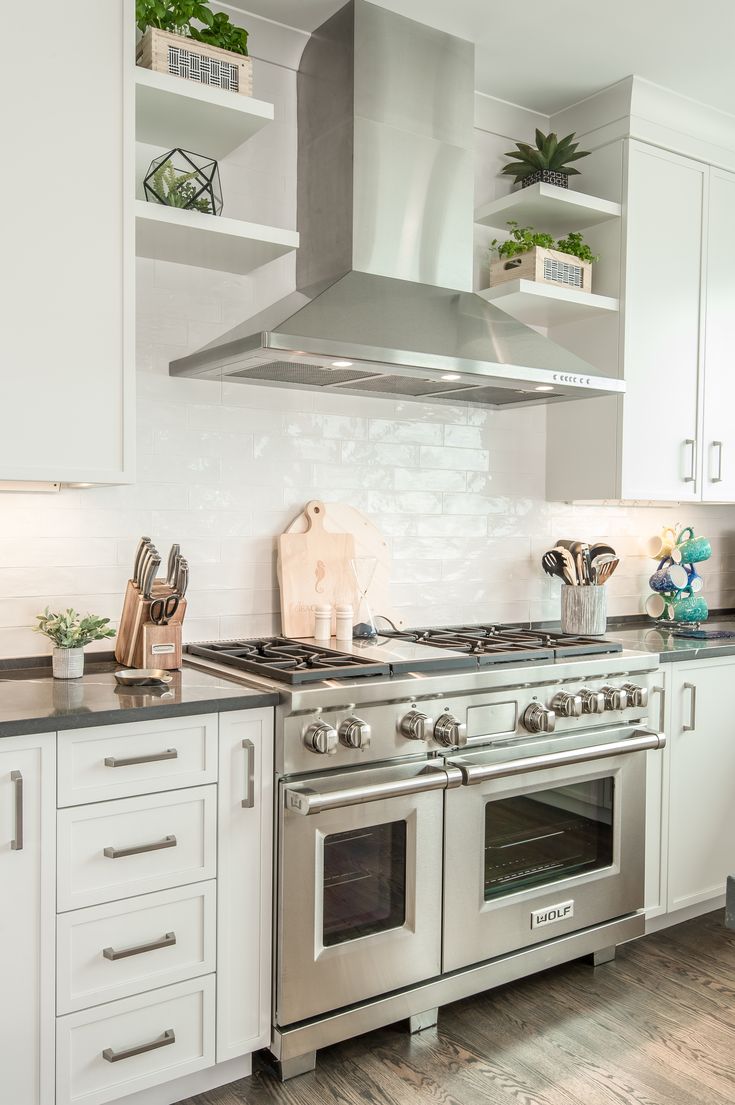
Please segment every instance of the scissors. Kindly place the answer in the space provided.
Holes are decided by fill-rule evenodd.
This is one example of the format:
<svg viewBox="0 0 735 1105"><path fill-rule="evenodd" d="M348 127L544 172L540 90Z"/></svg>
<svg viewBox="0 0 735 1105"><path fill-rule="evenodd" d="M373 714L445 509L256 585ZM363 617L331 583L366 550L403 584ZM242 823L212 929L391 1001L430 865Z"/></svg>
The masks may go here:
<svg viewBox="0 0 735 1105"><path fill-rule="evenodd" d="M179 606L180 598L178 594L172 594L168 596L155 599L151 604L149 614L150 620L157 625L167 625L176 612Z"/></svg>

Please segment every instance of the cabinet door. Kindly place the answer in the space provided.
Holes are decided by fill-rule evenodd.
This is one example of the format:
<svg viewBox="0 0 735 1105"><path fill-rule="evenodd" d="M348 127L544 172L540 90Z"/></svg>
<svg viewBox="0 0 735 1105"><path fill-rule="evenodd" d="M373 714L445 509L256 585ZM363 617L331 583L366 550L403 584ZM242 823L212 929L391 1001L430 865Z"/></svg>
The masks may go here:
<svg viewBox="0 0 735 1105"><path fill-rule="evenodd" d="M111 482L132 479L133 388L132 287L134 257L133 226L125 201L133 195L133 119L130 112L134 69L134 8L131 0L77 0L73 20L60 18L57 0L36 0L32 14L44 33L35 35L32 49L9 49L0 71L0 89L7 109L3 114L3 142L8 155L1 179L4 274L0 355L3 367L0 389L0 480Z"/></svg>
<svg viewBox="0 0 735 1105"><path fill-rule="evenodd" d="M735 404L735 316L733 309L735 296L735 175L712 168L710 172L709 192L705 330L704 418L703 433L703 497L705 501L735 501L735 430L731 413Z"/></svg>
<svg viewBox="0 0 735 1105"><path fill-rule="evenodd" d="M629 149L629 171L625 295L624 376L627 384L624 402L621 497L625 499L649 499L695 501L700 497L699 448L698 433L702 233L707 166L631 141Z"/></svg>
<svg viewBox="0 0 735 1105"><path fill-rule="evenodd" d="M672 713L670 767L669 854L668 905L669 912L724 895L727 875L735 873L735 726L729 707L735 666L730 658L699 663L683 662L672 666Z"/></svg>
<svg viewBox="0 0 735 1105"><path fill-rule="evenodd" d="M217 1063L249 1053L270 1043L271 1004L272 850L273 820L273 710L269 708L220 714L218 905L217 946Z"/></svg>
<svg viewBox="0 0 735 1105"><path fill-rule="evenodd" d="M47 1105L54 1100L54 953L55 763L55 734L5 739L0 742L0 960L3 1000L0 1009L0 1100L17 1105Z"/></svg>

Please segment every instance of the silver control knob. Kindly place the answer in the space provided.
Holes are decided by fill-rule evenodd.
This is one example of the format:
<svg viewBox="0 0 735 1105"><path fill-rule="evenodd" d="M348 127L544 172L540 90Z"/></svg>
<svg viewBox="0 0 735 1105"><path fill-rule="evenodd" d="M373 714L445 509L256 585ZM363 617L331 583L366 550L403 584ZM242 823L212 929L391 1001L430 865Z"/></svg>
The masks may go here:
<svg viewBox="0 0 735 1105"><path fill-rule="evenodd" d="M371 741L371 729L370 725L358 717L350 716L341 723L338 732L339 739L343 745L350 748L363 750L369 748Z"/></svg>
<svg viewBox="0 0 735 1105"><path fill-rule="evenodd" d="M612 711L618 711L626 709L628 705L628 696L625 688L615 688L611 686L605 686L601 688L601 692L604 696L605 706L605 710Z"/></svg>
<svg viewBox="0 0 735 1105"><path fill-rule="evenodd" d="M323 721L318 721L309 725L304 733L304 744L311 751L318 754L335 754L338 742L338 735L334 727Z"/></svg>
<svg viewBox="0 0 735 1105"><path fill-rule="evenodd" d="M467 741L466 725L450 713L446 712L439 717L434 726L433 734L436 741L445 747L462 746L466 745Z"/></svg>
<svg viewBox="0 0 735 1105"><path fill-rule="evenodd" d="M556 720L556 715L553 709L549 709L539 703L534 702L529 705L524 712L522 722L526 729L532 733L550 733L554 731Z"/></svg>
<svg viewBox="0 0 735 1105"><path fill-rule="evenodd" d="M404 716L399 725L400 732L406 737L413 740L426 741L431 736L433 725L433 719L421 711L416 710L412 710Z"/></svg>
<svg viewBox="0 0 735 1105"><path fill-rule="evenodd" d="M567 718L573 717L577 718L581 716L583 711L583 703L580 695L562 691L556 694L550 705L557 715Z"/></svg>
<svg viewBox="0 0 735 1105"><path fill-rule="evenodd" d="M580 692L580 697L582 701L582 710L584 714L591 714L604 712L605 706L605 695L601 692L583 688Z"/></svg>
<svg viewBox="0 0 735 1105"><path fill-rule="evenodd" d="M647 688L630 683L625 683L621 688L626 692L629 706L639 708L645 708L648 704L649 693Z"/></svg>

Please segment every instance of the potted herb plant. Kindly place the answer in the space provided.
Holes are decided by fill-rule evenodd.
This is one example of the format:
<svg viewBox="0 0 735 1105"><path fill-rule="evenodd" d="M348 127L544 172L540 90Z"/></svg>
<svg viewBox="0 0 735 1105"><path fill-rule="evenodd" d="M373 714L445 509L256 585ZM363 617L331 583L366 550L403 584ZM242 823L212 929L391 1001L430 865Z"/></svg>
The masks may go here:
<svg viewBox="0 0 735 1105"><path fill-rule="evenodd" d="M248 31L232 23L226 12L213 13L207 0L136 0L136 24L142 36L138 43L136 59L138 65L246 95L252 95L252 62L248 55Z"/></svg>
<svg viewBox="0 0 735 1105"><path fill-rule="evenodd" d="M44 634L53 642L52 669L54 678L66 679L82 677L84 668L84 648L94 641L115 637L115 630L109 625L110 619L88 614L84 618L75 610L71 608L59 613L50 612L48 606L42 614L37 616L38 625L34 627L35 631Z"/></svg>
<svg viewBox="0 0 735 1105"><path fill-rule="evenodd" d="M516 221L509 219L508 224L510 237L505 241L493 240L490 251L498 258L490 263L490 287L518 279L525 279L590 292L592 267L599 259L584 240L581 233L571 232L564 238L556 240L550 234L537 231L530 227L520 227Z"/></svg>
<svg viewBox="0 0 735 1105"><path fill-rule="evenodd" d="M572 133L559 140L554 132L546 135L536 128L536 143L535 147L527 143L517 142L515 150L508 151L505 156L514 159L503 167L502 173L513 176L516 184L524 188L539 182L548 183L568 189L569 175L580 175L579 170L573 167L571 163L589 155L589 151L580 151Z"/></svg>

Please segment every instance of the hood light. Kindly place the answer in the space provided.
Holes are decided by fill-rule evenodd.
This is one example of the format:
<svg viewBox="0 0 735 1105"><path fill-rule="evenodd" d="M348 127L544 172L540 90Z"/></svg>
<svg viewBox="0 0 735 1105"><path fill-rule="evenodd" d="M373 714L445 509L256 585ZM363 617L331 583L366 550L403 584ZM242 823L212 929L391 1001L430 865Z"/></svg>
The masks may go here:
<svg viewBox="0 0 735 1105"><path fill-rule="evenodd" d="M536 386L534 390L538 392L551 392L555 389L550 385L540 385Z"/></svg>
<svg viewBox="0 0 735 1105"><path fill-rule="evenodd" d="M347 360L338 360L331 362L332 368L348 368L352 366L354 362Z"/></svg>
<svg viewBox="0 0 735 1105"><path fill-rule="evenodd" d="M441 376L441 380L451 382L460 380L461 376L459 374L455 374L449 373L451 374L445 374Z"/></svg>

